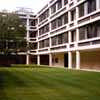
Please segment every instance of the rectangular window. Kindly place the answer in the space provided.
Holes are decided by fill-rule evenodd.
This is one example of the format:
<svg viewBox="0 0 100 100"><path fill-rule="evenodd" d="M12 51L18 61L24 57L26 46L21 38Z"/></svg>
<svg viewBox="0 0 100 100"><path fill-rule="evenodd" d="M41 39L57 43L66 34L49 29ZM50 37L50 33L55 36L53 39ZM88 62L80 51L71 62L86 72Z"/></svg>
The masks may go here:
<svg viewBox="0 0 100 100"><path fill-rule="evenodd" d="M79 17L85 16L84 15L84 4L83 2L80 6L79 4Z"/></svg>
<svg viewBox="0 0 100 100"><path fill-rule="evenodd" d="M49 24L48 24L43 27L39 29L39 35L45 34L45 33L49 32Z"/></svg>
<svg viewBox="0 0 100 100"><path fill-rule="evenodd" d="M100 21L98 21L97 24L97 37L100 37Z"/></svg>
<svg viewBox="0 0 100 100"><path fill-rule="evenodd" d="M59 44L58 43L58 37L56 36L52 38L52 46Z"/></svg>
<svg viewBox="0 0 100 100"><path fill-rule="evenodd" d="M64 0L64 5L68 4L68 0Z"/></svg>
<svg viewBox="0 0 100 100"><path fill-rule="evenodd" d="M47 10L39 16L39 22L43 21L44 20L49 17L49 9Z"/></svg>
<svg viewBox="0 0 100 100"><path fill-rule="evenodd" d="M56 11L56 2L51 8L51 14L55 13Z"/></svg>
<svg viewBox="0 0 100 100"><path fill-rule="evenodd" d="M45 46L43 47L49 47L49 39L48 39L44 40L45 45L44 43Z"/></svg>
<svg viewBox="0 0 100 100"><path fill-rule="evenodd" d="M67 13L63 15L64 17L64 24L67 24L68 22L68 13Z"/></svg>
<svg viewBox="0 0 100 100"><path fill-rule="evenodd" d="M57 23L58 27L62 26L62 16L57 19L58 25Z"/></svg>
<svg viewBox="0 0 100 100"><path fill-rule="evenodd" d="M63 41L63 43L68 43L68 32L66 32L62 34L63 36L62 35Z"/></svg>
<svg viewBox="0 0 100 100"><path fill-rule="evenodd" d="M82 26L84 27L80 27L79 30L79 40L85 40L87 37L87 31L86 26Z"/></svg>
<svg viewBox="0 0 100 100"><path fill-rule="evenodd" d="M74 21L76 18L76 10L75 9L71 11L71 21Z"/></svg>
<svg viewBox="0 0 100 100"><path fill-rule="evenodd" d="M62 9L62 0L58 0L58 11L61 7Z"/></svg>
<svg viewBox="0 0 100 100"><path fill-rule="evenodd" d="M63 42L63 38L61 33L59 36L58 34L58 44L62 44Z"/></svg>
<svg viewBox="0 0 100 100"><path fill-rule="evenodd" d="M97 27L95 23L93 23L88 25L87 26L87 38L92 38L97 37Z"/></svg>
<svg viewBox="0 0 100 100"><path fill-rule="evenodd" d="M71 32L71 42L75 42L76 40L76 30L75 30Z"/></svg>
<svg viewBox="0 0 100 100"><path fill-rule="evenodd" d="M80 28L79 27L79 31L80 35L79 33L79 39L82 40L91 38L100 37L100 22L96 22L89 24Z"/></svg>
<svg viewBox="0 0 100 100"><path fill-rule="evenodd" d="M54 19L51 23L51 28L52 30L57 28L57 21L55 20Z"/></svg>
<svg viewBox="0 0 100 100"><path fill-rule="evenodd" d="M96 10L96 0L88 0L88 13L90 13Z"/></svg>

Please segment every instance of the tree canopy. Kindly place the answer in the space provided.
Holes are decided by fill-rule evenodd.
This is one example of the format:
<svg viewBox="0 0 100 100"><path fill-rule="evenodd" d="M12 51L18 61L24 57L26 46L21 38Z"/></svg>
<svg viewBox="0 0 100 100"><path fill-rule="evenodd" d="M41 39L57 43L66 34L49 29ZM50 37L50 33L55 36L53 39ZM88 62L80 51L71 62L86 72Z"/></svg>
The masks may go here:
<svg viewBox="0 0 100 100"><path fill-rule="evenodd" d="M3 52L5 54L9 52L11 53L16 52L25 46L25 39L26 29L25 25L23 25L21 20L18 15L17 15L13 13L0 13L0 52Z"/></svg>

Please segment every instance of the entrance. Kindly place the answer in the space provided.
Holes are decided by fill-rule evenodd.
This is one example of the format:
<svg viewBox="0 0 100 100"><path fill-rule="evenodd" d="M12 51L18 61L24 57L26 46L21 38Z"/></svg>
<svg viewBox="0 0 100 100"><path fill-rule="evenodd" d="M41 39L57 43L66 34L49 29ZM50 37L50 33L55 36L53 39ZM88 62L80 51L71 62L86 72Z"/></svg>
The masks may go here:
<svg viewBox="0 0 100 100"><path fill-rule="evenodd" d="M43 65L49 65L49 55L40 55L40 64Z"/></svg>
<svg viewBox="0 0 100 100"><path fill-rule="evenodd" d="M68 68L68 53L65 53L64 56L64 67Z"/></svg>

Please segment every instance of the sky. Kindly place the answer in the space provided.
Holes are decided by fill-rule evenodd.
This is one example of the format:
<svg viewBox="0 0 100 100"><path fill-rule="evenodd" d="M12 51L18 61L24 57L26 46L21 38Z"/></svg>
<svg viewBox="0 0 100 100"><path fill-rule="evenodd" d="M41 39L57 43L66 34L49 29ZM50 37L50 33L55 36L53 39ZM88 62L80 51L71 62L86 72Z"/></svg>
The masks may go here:
<svg viewBox="0 0 100 100"><path fill-rule="evenodd" d="M35 14L41 10L47 3L48 2L51 0L0 0L0 11L3 10L7 10L12 11L16 10L16 8L20 7L31 8L32 8L32 9Z"/></svg>

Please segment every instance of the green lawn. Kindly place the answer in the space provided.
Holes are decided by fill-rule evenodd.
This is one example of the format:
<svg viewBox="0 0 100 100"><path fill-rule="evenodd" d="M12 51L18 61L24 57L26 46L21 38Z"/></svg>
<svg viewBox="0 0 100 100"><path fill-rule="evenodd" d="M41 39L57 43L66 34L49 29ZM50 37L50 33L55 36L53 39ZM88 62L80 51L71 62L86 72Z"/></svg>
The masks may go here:
<svg viewBox="0 0 100 100"><path fill-rule="evenodd" d="M92 72L77 71L73 70L68 70L57 68L27 68L0 68L0 100L100 100L100 73Z"/></svg>

